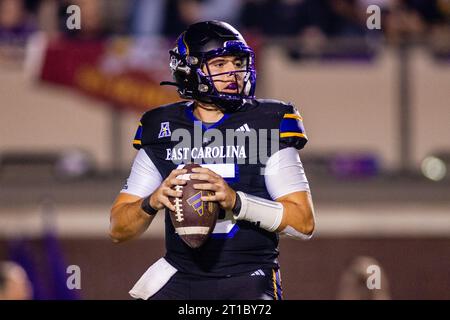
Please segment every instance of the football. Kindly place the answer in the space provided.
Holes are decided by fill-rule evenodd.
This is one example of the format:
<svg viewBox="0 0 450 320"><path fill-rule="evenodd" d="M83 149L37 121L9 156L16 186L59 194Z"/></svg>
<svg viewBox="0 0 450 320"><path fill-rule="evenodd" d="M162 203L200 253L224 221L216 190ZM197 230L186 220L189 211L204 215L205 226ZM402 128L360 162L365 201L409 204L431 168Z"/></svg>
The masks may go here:
<svg viewBox="0 0 450 320"><path fill-rule="evenodd" d="M170 218L176 232L186 244L192 248L199 248L208 239L216 224L220 209L218 202L204 202L200 198L214 193L212 191L198 190L194 189L193 185L199 183L206 183L203 181L189 179L193 168L201 166L197 164L187 164L182 168L187 169L187 173L177 178L187 180L187 183L183 186L180 185L175 187L175 190L184 192L180 198L168 197L176 209L175 212L170 210Z"/></svg>

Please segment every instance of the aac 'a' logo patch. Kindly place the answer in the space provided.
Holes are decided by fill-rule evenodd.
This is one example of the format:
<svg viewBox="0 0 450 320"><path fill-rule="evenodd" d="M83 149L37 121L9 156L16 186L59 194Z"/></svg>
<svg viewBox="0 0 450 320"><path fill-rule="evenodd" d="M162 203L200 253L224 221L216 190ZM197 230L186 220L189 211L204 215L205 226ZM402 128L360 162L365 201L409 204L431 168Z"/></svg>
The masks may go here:
<svg viewBox="0 0 450 320"><path fill-rule="evenodd" d="M171 134L169 122L162 122L161 124L161 128L159 133L158 138L169 137L171 136Z"/></svg>
<svg viewBox="0 0 450 320"><path fill-rule="evenodd" d="M201 201L202 192L200 191L188 199L187 198L187 203L196 211L199 216L201 216L204 214L203 207L203 201Z"/></svg>

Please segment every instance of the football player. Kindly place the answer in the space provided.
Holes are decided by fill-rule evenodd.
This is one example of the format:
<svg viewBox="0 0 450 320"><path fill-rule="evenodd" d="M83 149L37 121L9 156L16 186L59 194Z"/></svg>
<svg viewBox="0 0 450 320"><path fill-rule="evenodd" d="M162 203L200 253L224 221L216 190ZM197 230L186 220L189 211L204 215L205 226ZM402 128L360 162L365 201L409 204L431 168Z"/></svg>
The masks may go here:
<svg viewBox="0 0 450 320"><path fill-rule="evenodd" d="M165 209L165 226L166 254L148 269L130 292L133 297L143 299L282 299L280 268L277 260L279 235L283 234L299 239L310 239L315 226L314 213L309 186L298 152L307 141L301 117L293 105L279 101L255 98L256 73L254 53L239 32L229 24L218 21L208 21L194 24L181 34L170 54L170 66L174 80L173 84L185 100L148 111L142 116L133 144L138 151L125 187L120 192L111 209L110 237L117 243L133 238L146 230L159 210ZM205 201L217 201L223 211L210 237L199 249L192 249L183 242L171 223L168 209L176 211L168 197L181 197L181 191L175 191L174 187L187 183L178 177L187 172L181 167L188 162L197 162L203 167L194 169L191 178L204 181L193 186L199 190L211 190L215 194L201 198ZM229 132L245 135L245 139L228 139Z"/></svg>

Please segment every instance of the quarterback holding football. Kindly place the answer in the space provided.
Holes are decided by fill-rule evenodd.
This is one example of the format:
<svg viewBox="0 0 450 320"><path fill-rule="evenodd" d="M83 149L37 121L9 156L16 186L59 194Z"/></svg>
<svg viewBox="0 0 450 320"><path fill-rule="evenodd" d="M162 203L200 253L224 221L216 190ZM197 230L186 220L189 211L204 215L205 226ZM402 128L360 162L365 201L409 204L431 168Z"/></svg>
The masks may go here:
<svg viewBox="0 0 450 320"><path fill-rule="evenodd" d="M255 98L256 76L254 52L237 30L227 23L218 21L206 21L191 25L179 37L170 53L170 67L174 82L161 83L175 86L183 101L149 110L142 116L133 144L138 151L126 184L117 197L111 209L110 237L116 242L122 242L137 236L147 229L159 210L165 210L165 230L166 254L149 268L130 291L132 297L140 299L265 299L283 299L278 252L279 234L301 239L310 239L315 227L314 212L309 186L299 154L307 141L302 118L294 106L280 101Z"/></svg>

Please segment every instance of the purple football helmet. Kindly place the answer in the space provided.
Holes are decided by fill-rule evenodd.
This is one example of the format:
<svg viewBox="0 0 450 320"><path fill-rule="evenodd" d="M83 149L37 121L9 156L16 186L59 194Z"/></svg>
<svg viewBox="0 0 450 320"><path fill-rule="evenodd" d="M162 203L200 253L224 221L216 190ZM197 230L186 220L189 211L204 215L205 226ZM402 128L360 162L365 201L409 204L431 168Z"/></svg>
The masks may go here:
<svg viewBox="0 0 450 320"><path fill-rule="evenodd" d="M230 25L224 22L216 21L208 21L197 23L192 25L178 37L175 47L170 52L170 67L175 83L165 82L161 84L172 84L177 86L181 98L194 99L203 102L217 105L225 112L233 112L239 109L243 104L245 99L254 99L256 83L255 56L253 50L248 45L240 33ZM221 56L237 56L244 62L242 69L218 74L211 74L207 63L210 59ZM214 78L224 74L234 75L237 84L238 77L243 78L243 85L241 90L237 89L235 93L229 93L219 92L214 85ZM207 72L202 71L205 65Z"/></svg>

